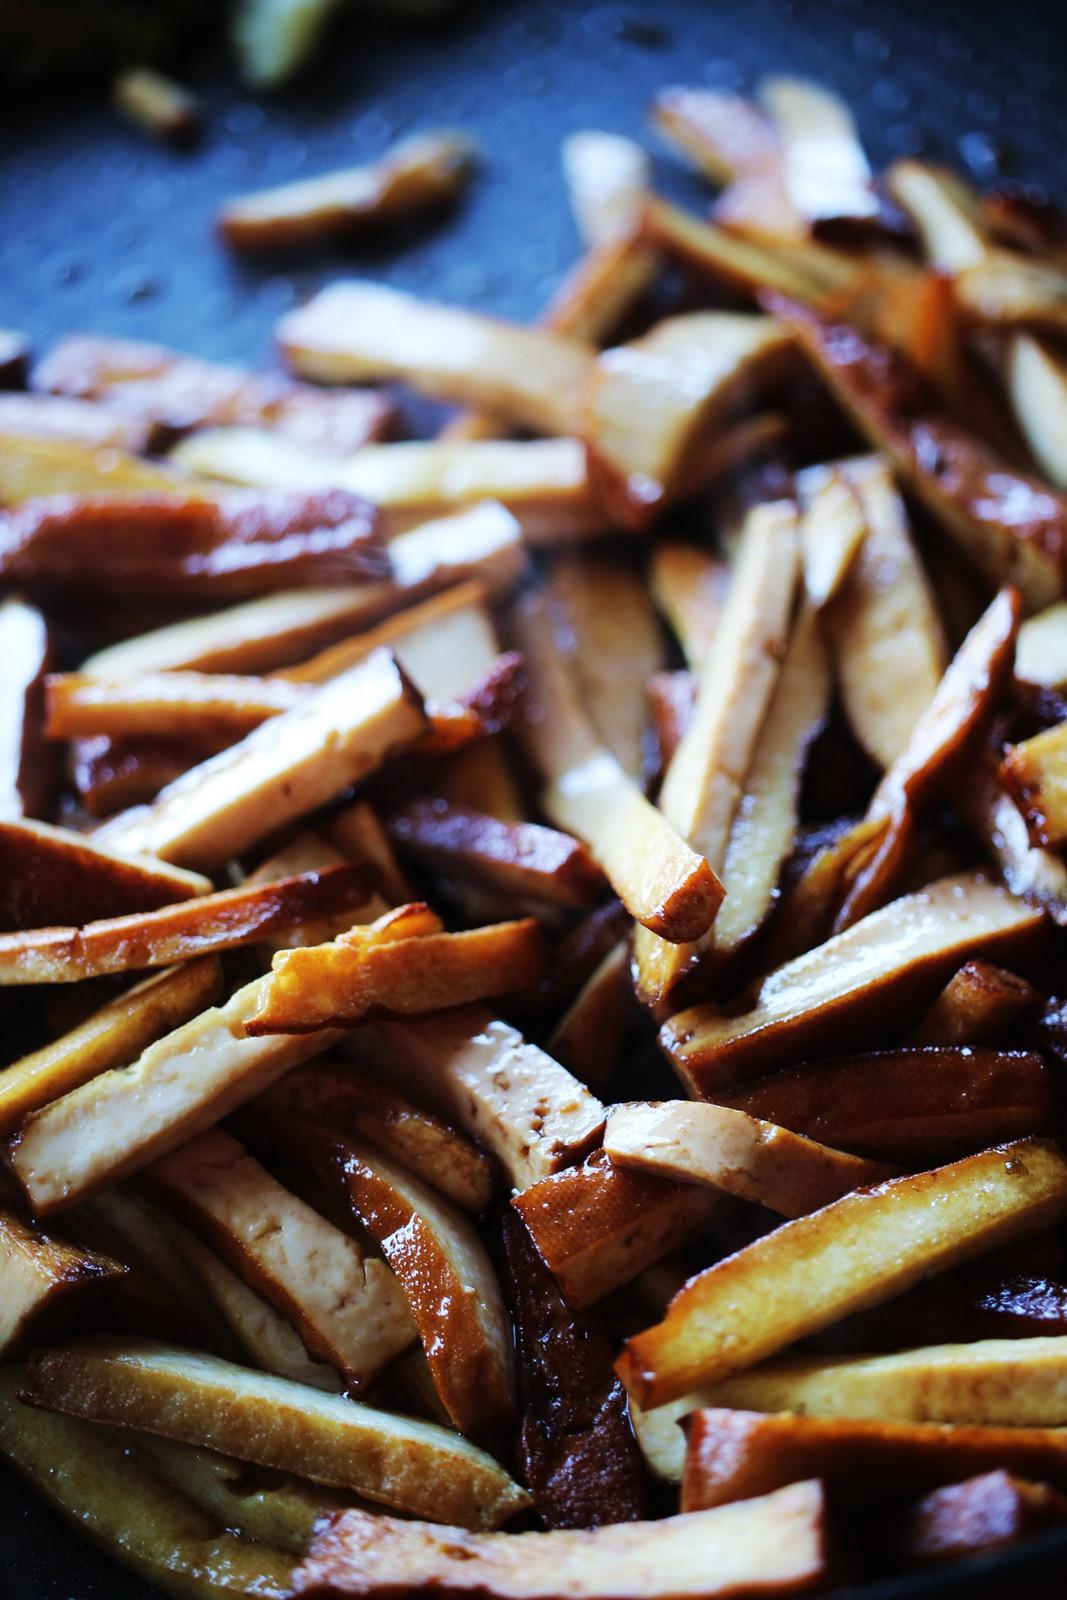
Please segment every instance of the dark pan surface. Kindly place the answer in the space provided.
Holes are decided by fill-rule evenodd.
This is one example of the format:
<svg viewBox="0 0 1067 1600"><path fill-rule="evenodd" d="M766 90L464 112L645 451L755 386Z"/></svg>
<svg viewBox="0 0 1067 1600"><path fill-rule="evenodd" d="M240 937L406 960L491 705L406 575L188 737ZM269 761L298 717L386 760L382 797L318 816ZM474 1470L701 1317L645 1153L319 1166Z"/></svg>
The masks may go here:
<svg viewBox="0 0 1067 1600"><path fill-rule="evenodd" d="M404 32L355 18L311 77L271 100L244 93L210 60L192 73L208 113L204 137L186 153L158 147L117 120L102 100L76 91L38 95L0 117L0 324L27 329L39 346L75 328L161 340L210 356L265 364L278 312L331 276L369 273L416 292L523 319L537 312L578 250L558 168L559 138L582 125L642 134L643 106L656 87L678 81L745 89L764 71L790 71L823 80L850 100L874 161L920 150L967 162L983 182L1004 171L1067 197L1067 18L1060 0L996 0L986 5L939 0L660 0L656 5L531 0L525 4L473 4L448 28ZM213 242L212 213L229 194L367 158L407 131L441 125L461 126L479 138L486 169L457 217L374 248L365 246L237 263ZM142 1600L149 1592L65 1529L16 1483L0 1479L0 1595L16 1600ZM1039 1600L1062 1593L1067 1536L1055 1533L1000 1558L866 1588L862 1600L933 1596ZM703 191L666 159L659 174L668 190L696 200Z"/></svg>

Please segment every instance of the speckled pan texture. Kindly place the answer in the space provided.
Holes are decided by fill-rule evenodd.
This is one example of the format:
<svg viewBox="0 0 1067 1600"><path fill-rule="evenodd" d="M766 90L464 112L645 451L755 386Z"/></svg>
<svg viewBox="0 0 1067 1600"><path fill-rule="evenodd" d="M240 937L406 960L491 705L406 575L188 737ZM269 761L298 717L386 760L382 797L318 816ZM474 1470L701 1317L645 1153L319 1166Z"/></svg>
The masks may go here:
<svg viewBox="0 0 1067 1600"><path fill-rule="evenodd" d="M471 2L448 25L398 29L353 14L314 71L275 98L244 92L214 58L191 62L190 77L204 101L202 137L184 152L155 144L117 118L101 95L81 89L36 92L20 105L7 91L0 119L0 323L26 329L39 348L74 328L158 340L214 358L264 363L278 313L342 270L371 275L420 294L522 319L534 315L578 251L557 159L561 136L584 125L644 136L644 107L655 88L675 81L746 90L764 72L787 71L825 82L851 104L874 163L915 152L948 156L986 183L1001 174L1041 183L1061 198L1067 191L1067 13L1061 0L661 0L653 4L583 4L576 0L529 0L523 4ZM217 245L211 223L219 203L231 194L371 158L400 134L444 124L468 130L484 150L485 170L453 220L413 228L387 241L238 260ZM0 1595L16 1600L133 1600L149 1591L67 1531L18 1485L0 1481ZM911 1596L1040 1597L1061 1593L1067 1538L1059 1532L1002 1557L869 1587L863 1600ZM700 187L669 160L657 164L657 187L696 200Z"/></svg>

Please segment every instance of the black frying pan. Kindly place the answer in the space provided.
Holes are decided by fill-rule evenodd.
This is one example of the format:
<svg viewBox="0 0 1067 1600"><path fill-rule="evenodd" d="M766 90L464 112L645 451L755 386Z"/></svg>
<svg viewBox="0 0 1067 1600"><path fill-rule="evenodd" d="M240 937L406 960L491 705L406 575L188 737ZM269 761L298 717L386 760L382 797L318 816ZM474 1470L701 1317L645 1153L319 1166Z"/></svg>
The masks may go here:
<svg viewBox="0 0 1067 1600"><path fill-rule="evenodd" d="M209 356L262 364L269 359L272 324L290 302L340 272L370 273L413 291L522 319L534 316L578 250L559 174L558 147L562 135L584 125L642 135L644 105L657 86L676 81L745 89L764 71L788 71L821 79L849 99L875 162L922 150L965 162L984 183L1003 172L1040 183L1067 199L1067 16L1057 0L656 0L656 4L580 4L570 0L531 0L524 4L471 4L446 27L400 30L354 17L311 75L273 100L247 95L208 57L192 74L208 111L204 137L186 153L159 147L118 121L98 95L42 90L5 112L0 132L0 324L25 328L40 346L73 329L159 339ZM457 124L479 138L486 168L461 212L447 223L414 230L385 248L361 246L239 264L214 244L211 223L218 202L235 192L363 159L408 130ZM21 1600L143 1600L149 1591L69 1532L14 1481L0 1480L0 1596ZM848 1592L859 1600L920 1600L924 1595L1039 1600L1064 1593L1067 1532L1057 1531L1002 1555ZM668 159L659 174L668 190L697 200L703 191Z"/></svg>

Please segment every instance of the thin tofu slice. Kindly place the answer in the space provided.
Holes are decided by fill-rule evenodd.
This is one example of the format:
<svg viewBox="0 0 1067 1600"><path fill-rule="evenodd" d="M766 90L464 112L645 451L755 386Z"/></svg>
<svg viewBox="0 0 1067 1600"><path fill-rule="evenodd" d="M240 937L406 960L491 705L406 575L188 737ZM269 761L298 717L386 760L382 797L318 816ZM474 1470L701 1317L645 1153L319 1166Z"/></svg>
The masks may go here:
<svg viewBox="0 0 1067 1600"><path fill-rule="evenodd" d="M124 814L101 826L94 837L110 848L147 853L187 865L216 866L253 845L257 839L331 799L426 731L428 724L419 697L390 654L382 650L319 689L291 711L272 720L168 786L150 806Z"/></svg>
<svg viewBox="0 0 1067 1600"><path fill-rule="evenodd" d="M492 1458L449 1430L219 1360L148 1341L100 1340L39 1352L30 1366L23 1389L31 1404L96 1421L159 1434L359 1494L413 1515L447 1519L470 1528L494 1528L527 1504L528 1498Z"/></svg>
<svg viewBox="0 0 1067 1600"><path fill-rule="evenodd" d="M1019 334L1012 340L1008 354L1007 385L1014 412L1040 469L1050 483L1060 489L1067 489L1067 365L1057 350L1027 334Z"/></svg>
<svg viewBox="0 0 1067 1600"><path fill-rule="evenodd" d="M1011 747L1000 766L1000 779L1011 794L1025 819L1032 844L1036 846L1061 846L1067 838L1067 723L1060 723Z"/></svg>
<svg viewBox="0 0 1067 1600"><path fill-rule="evenodd" d="M50 1326L53 1333L66 1325L76 1330L85 1324L88 1310L127 1276L128 1268L121 1262L52 1237L25 1222L7 1207L0 1207L0 1271L5 1289L0 1314L0 1352L7 1361L13 1358L30 1339L39 1338L42 1330Z"/></svg>
<svg viewBox="0 0 1067 1600"><path fill-rule="evenodd" d="M657 543L651 553L650 570L652 596L674 632L690 669L695 673L701 669L717 637L731 581L731 570L725 561L703 547L664 540Z"/></svg>
<svg viewBox="0 0 1067 1600"><path fill-rule="evenodd" d="M625 1384L645 1408L679 1398L697 1385L728 1377L841 1317L896 1295L924 1277L1054 1224L1067 1210L1067 1160L1052 1141L1031 1140L1004 1145L932 1172L895 1179L871 1190L849 1195L808 1216L786 1224L694 1278L671 1304L663 1322L626 1342L618 1365Z"/></svg>
<svg viewBox="0 0 1067 1600"><path fill-rule="evenodd" d="M298 376L324 383L381 380L404 382L429 397L482 407L500 413L505 419L547 434L573 434L576 396L589 368L593 352L579 340L549 331L508 325L467 311L429 303L378 284L349 280L320 291L308 304L283 316L276 331L283 356Z"/></svg>
<svg viewBox="0 0 1067 1600"><path fill-rule="evenodd" d="M794 1484L774 1495L732 1506L653 1522L621 1523L601 1528L477 1536L350 1511L334 1518L317 1537L307 1558L294 1575L294 1595L325 1597L382 1597L431 1589L510 1600L700 1600L757 1591L769 1595L794 1593L818 1584L824 1572L821 1486L812 1482Z"/></svg>
<svg viewBox="0 0 1067 1600"><path fill-rule="evenodd" d="M237 1140L214 1128L149 1167L142 1177L153 1195L176 1213L297 1328L309 1354L343 1373L357 1392L368 1389L385 1366L413 1342L415 1331L401 1287L387 1264L365 1255L359 1244L278 1183Z"/></svg>
<svg viewBox="0 0 1067 1600"><path fill-rule="evenodd" d="M637 202L651 185L651 162L647 153L632 140L620 135L593 130L583 130L567 135L561 146L562 163L572 211L582 240L587 247L596 247L629 232L633 224Z"/></svg>
<svg viewBox="0 0 1067 1600"><path fill-rule="evenodd" d="M895 1174L897 1169L849 1155L790 1132L784 1128L723 1106L679 1101L621 1105L611 1109L603 1147L615 1165L661 1177L702 1184L754 1202L790 1218L804 1216L860 1187L878 1183Z"/></svg>
<svg viewBox="0 0 1067 1600"><path fill-rule="evenodd" d="M990 248L979 195L956 174L937 164L906 159L893 163L886 175L890 194L916 224L928 263L939 271L955 274L981 262Z"/></svg>
<svg viewBox="0 0 1067 1600"><path fill-rule="evenodd" d="M46 619L39 610L17 598L9 598L0 603L0 649L5 665L3 686L0 692L0 819L47 816L51 804L54 773L44 733L45 711L45 680L52 664L52 646Z"/></svg>

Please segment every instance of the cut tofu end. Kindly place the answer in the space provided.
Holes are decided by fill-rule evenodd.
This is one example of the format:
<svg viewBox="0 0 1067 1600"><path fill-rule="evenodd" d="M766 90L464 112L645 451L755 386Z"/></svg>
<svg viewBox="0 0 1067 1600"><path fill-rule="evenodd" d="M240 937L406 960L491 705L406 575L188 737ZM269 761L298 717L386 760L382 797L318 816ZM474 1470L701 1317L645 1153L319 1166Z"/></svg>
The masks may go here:
<svg viewBox="0 0 1067 1600"><path fill-rule="evenodd" d="M339 459L296 440L280 440L271 429L229 428L198 433L177 446L170 457L187 470L209 478L264 488L307 489L339 485L376 503L384 533L393 538L430 517L457 511L486 499L502 504L517 520L529 545L542 545L608 531L607 517L592 493L583 446L577 439L565 437L532 440L444 439L366 445L351 457Z"/></svg>
<svg viewBox="0 0 1067 1600"><path fill-rule="evenodd" d="M6 507L43 496L96 494L140 496L151 492L171 492L188 486L188 480L175 471L113 447L102 448L69 439L32 437L23 434L0 431L0 502Z"/></svg>
<svg viewBox="0 0 1067 1600"><path fill-rule="evenodd" d="M328 1131L292 1125L279 1131L283 1150L341 1197L378 1245L406 1294L438 1395L452 1423L465 1435L478 1437L512 1424L515 1416L511 1325L489 1254L470 1220L408 1171L367 1146L336 1138Z"/></svg>
<svg viewBox="0 0 1067 1600"><path fill-rule="evenodd" d="M587 448L591 473L599 495L615 519L627 526L644 529L665 506L689 492L701 459L729 420L761 398L785 376L792 358L791 337L770 318L739 313L692 312L665 319L639 339L600 354L590 371L581 400L581 432Z"/></svg>
<svg viewBox="0 0 1067 1600"><path fill-rule="evenodd" d="M1067 365L1058 352L1030 335L1020 334L1013 339L1009 348L1007 376L1008 390L1014 412L1035 459L1049 482L1061 489L1067 489Z"/></svg>
<svg viewBox="0 0 1067 1600"><path fill-rule="evenodd" d="M508 325L468 311L434 304L377 284L349 280L320 291L307 305L284 315L276 333L283 357L299 376L318 382L401 381L431 398L481 407L541 433L574 433L575 400L593 357L589 347L576 339L546 330Z"/></svg>
<svg viewBox="0 0 1067 1600"><path fill-rule="evenodd" d="M879 1183L897 1174L895 1168L849 1155L737 1110L716 1105L679 1101L617 1105L610 1112L603 1147L614 1165L664 1178L705 1185L756 1203L787 1217L801 1217L860 1187Z"/></svg>
<svg viewBox="0 0 1067 1600"><path fill-rule="evenodd" d="M200 1508L130 1457L121 1440L92 1425L25 1407L17 1396L24 1375L18 1367L8 1367L0 1377L0 1453L14 1472L67 1522L160 1592L222 1600L243 1600L252 1593L264 1600L284 1600L290 1593L291 1555L265 1544L249 1545L220 1530L221 1520Z"/></svg>
<svg viewBox="0 0 1067 1600"><path fill-rule="evenodd" d="M224 1006L209 1009L147 1048L132 1065L108 1071L33 1114L15 1135L9 1148L10 1165L36 1213L42 1214L74 1204L89 1194L132 1173L214 1125L291 1068L334 1046L342 1036L335 1029L297 1037L247 1038L243 1026L258 1004L263 978L241 988Z"/></svg>
<svg viewBox="0 0 1067 1600"><path fill-rule="evenodd" d="M468 1007L421 1020L372 1022L350 1037L358 1059L456 1123L499 1160L512 1185L519 1190L580 1159L601 1137L605 1114L603 1104L564 1067L506 1023L481 1008Z"/></svg>
<svg viewBox="0 0 1067 1600"><path fill-rule="evenodd" d="M978 194L952 171L933 163L905 159L893 163L886 175L890 194L917 226L927 262L939 271L955 274L983 261L989 251L989 238Z"/></svg>
<svg viewBox="0 0 1067 1600"><path fill-rule="evenodd" d="M694 1184L680 1184L624 1170L598 1150L581 1166L546 1177L513 1197L512 1204L525 1224L543 1261L557 1280L570 1305L585 1309L634 1279L641 1271L710 1230L723 1199Z"/></svg>
<svg viewBox="0 0 1067 1600"><path fill-rule="evenodd" d="M665 819L717 874L721 872L734 819L778 675L788 639L799 567L798 516L795 505L782 502L759 505L747 515L717 639L703 666L692 720L670 763L657 804ZM701 955L692 944L671 944L644 928L636 931L634 949L638 991L649 1006L662 1006Z"/></svg>
<svg viewBox="0 0 1067 1600"><path fill-rule="evenodd" d="M721 899L721 887L709 864L691 848L626 775L616 759L597 738L566 663L560 657L548 597L531 594L521 603L517 630L530 678L522 733L526 744L545 781L540 801L553 823L583 840L634 919L668 939L696 939L708 929Z"/></svg>
<svg viewBox="0 0 1067 1600"><path fill-rule="evenodd" d="M217 959L206 957L149 978L110 1001L70 1031L0 1071L0 1135L12 1132L28 1115L115 1067L126 1066L153 1042L211 1006L221 995L222 977Z"/></svg>
<svg viewBox="0 0 1067 1600"><path fill-rule="evenodd" d="M10 1360L28 1340L49 1326L53 1337L58 1328L83 1326L88 1302L115 1287L129 1274L126 1265L105 1255L51 1238L4 1206L0 1208L0 1272L5 1290L0 1315L0 1354Z"/></svg>
<svg viewBox="0 0 1067 1600"><path fill-rule="evenodd" d="M504 1600L696 1600L755 1593L774 1595L808 1590L824 1576L822 1488L815 1482L795 1483L773 1495L731 1506L652 1522L626 1522L595 1528L478 1536L349 1511L334 1517L315 1539L308 1557L294 1575L294 1595L330 1600L441 1591Z"/></svg>
<svg viewBox="0 0 1067 1600"><path fill-rule="evenodd" d="M692 1279L672 1302L662 1323L627 1341L617 1368L625 1384L646 1409L681 1397L696 1385L726 1378L848 1314L897 1295L924 1277L1055 1224L1067 1211L1067 1160L1052 1141L1030 1140L1004 1145L926 1173L895 1179L868 1191L847 1195L811 1215L786 1224Z"/></svg>
<svg viewBox="0 0 1067 1600"><path fill-rule="evenodd" d="M1019 975L988 962L972 961L962 965L916 1024L907 1042L919 1045L964 1046L984 1045L998 1037L1018 1015L1032 1014L1044 1003L1040 992Z"/></svg>
<svg viewBox="0 0 1067 1600"><path fill-rule="evenodd" d="M843 463L835 470L858 499L864 533L835 599L825 613L828 636L846 715L857 739L876 763L887 768L905 749L917 718L928 708L948 663L947 647L934 596L909 531L905 508L882 459L873 457ZM814 495L809 504L809 515L814 515Z"/></svg>
<svg viewBox="0 0 1067 1600"><path fill-rule="evenodd" d="M990 1551L1062 1523L1067 1517L1067 1497L1047 1484L1030 1482L998 1469L932 1490L911 1506L897 1541L907 1565L927 1566Z"/></svg>
<svg viewBox="0 0 1067 1600"><path fill-rule="evenodd" d="M176 1213L297 1328L310 1355L344 1373L358 1392L369 1387L385 1366L412 1343L416 1334L400 1284L386 1263L365 1256L358 1243L284 1188L231 1136L214 1128L148 1168L142 1176L153 1194Z"/></svg>
<svg viewBox="0 0 1067 1600"><path fill-rule="evenodd" d="M105 975L160 966L262 942L302 926L305 922L350 913L367 903L376 892L378 880L373 868L346 863L265 884L252 885L202 896L154 911L87 924L80 928L45 928L0 935L0 986L75 982Z"/></svg>
<svg viewBox="0 0 1067 1600"><path fill-rule="evenodd" d="M783 175L786 191L799 214L813 224L841 220L874 220L882 208L873 187L871 169L847 105L836 95L817 84L801 78L774 76L761 79L758 97L772 119L780 143Z"/></svg>
<svg viewBox="0 0 1067 1600"><path fill-rule="evenodd" d="M145 852L114 849L80 833L46 823L25 820L0 822L0 916L6 928L29 929L53 926L59 922L83 922L98 917L120 917L127 913L147 912L211 892L210 878L169 864Z"/></svg>
<svg viewBox="0 0 1067 1600"><path fill-rule="evenodd" d="M1067 602L1061 602L1023 621L1018 634L1015 668L1016 676L1023 682L1057 688L1067 687Z"/></svg>
<svg viewBox="0 0 1067 1600"><path fill-rule="evenodd" d="M1032 843L1026 821L1011 795L1002 787L995 762L987 759L978 762L970 771L967 784L958 787L953 799L962 820L997 866L1005 883L1013 893L1044 909L1053 922L1060 926L1067 926L1067 863L1061 853Z"/></svg>
<svg viewBox="0 0 1067 1600"><path fill-rule="evenodd" d="M726 1406L769 1412L792 1412L822 1417L850 1417L903 1423L936 1422L978 1426L1047 1428L1067 1426L1067 1338L1054 1336L980 1341L924 1347L881 1356L819 1357L784 1357L713 1385L690 1397L690 1410L700 1405Z"/></svg>
<svg viewBox="0 0 1067 1600"><path fill-rule="evenodd" d="M689 1418L681 1505L689 1513L771 1492L791 1482L816 1477L833 1486L838 1498L870 1497L873 1491L906 1493L1000 1468L1031 1479L1067 1483L1067 1431L1054 1429L988 1428L767 1414L707 1407Z"/></svg>
<svg viewBox="0 0 1067 1600"><path fill-rule="evenodd" d="M1060 723L1010 747L999 769L1000 779L1013 798L1026 822L1031 842L1036 846L1061 846L1067 838L1067 723Z"/></svg>
<svg viewBox="0 0 1067 1600"><path fill-rule="evenodd" d="M696 1096L710 1098L716 1089L726 1089L813 1054L831 1041L839 1049L884 1016L902 1017L902 1008L928 1000L963 959L1021 947L1041 933L1043 913L977 873L945 878L892 902L763 978L752 1010L730 1018L708 1003L677 1014L661 1028L660 1044Z"/></svg>
<svg viewBox="0 0 1067 1600"><path fill-rule="evenodd" d="M269 832L330 800L428 730L420 699L389 653L382 650L328 683L289 712L270 720L238 743L196 767L163 790L155 802L102 824L94 837L111 849L142 852L187 865L217 866L246 849Z"/></svg>
<svg viewBox="0 0 1067 1600"><path fill-rule="evenodd" d="M392 579L309 590L290 590L155 630L95 653L82 664L81 672L105 678L126 678L146 672L179 669L244 672L271 671L306 657L308 653L371 624L395 609L456 583L479 579L495 594L505 592L516 581L523 567L522 531L515 519L501 506L488 501L462 512L426 523L391 541Z"/></svg>
<svg viewBox="0 0 1067 1600"><path fill-rule="evenodd" d="M12 596L0 603L0 647L5 665L3 689L0 693L0 818L11 819L48 814L51 804L55 774L45 736L45 681L52 664L53 651L48 625L42 611Z"/></svg>
<svg viewBox="0 0 1067 1600"><path fill-rule="evenodd" d="M100 1339L37 1353L21 1389L31 1404L89 1420L155 1433L353 1492L415 1516L433 1517L475 1529L496 1527L527 1505L529 1498L491 1457L449 1430L209 1357L151 1342Z"/></svg>
<svg viewBox="0 0 1067 1600"><path fill-rule="evenodd" d="M630 779L639 784L643 780L646 721L644 682L667 664L663 638L642 572L617 560L577 552L554 560L546 581L558 624L565 618L572 646L568 656L583 702L600 736Z"/></svg>
<svg viewBox="0 0 1067 1600"><path fill-rule="evenodd" d="M474 166L474 149L461 134L440 132L420 134L399 143L374 162L303 179L227 201L218 215L217 226L223 241L238 252L285 248L341 234L380 226L425 209L445 205L463 192Z"/></svg>
<svg viewBox="0 0 1067 1600"><path fill-rule="evenodd" d="M635 141L620 135L596 130L582 130L566 136L561 145L562 164L572 212L583 243L589 248L606 243L625 234L633 227L636 205L651 184L651 159Z"/></svg>

